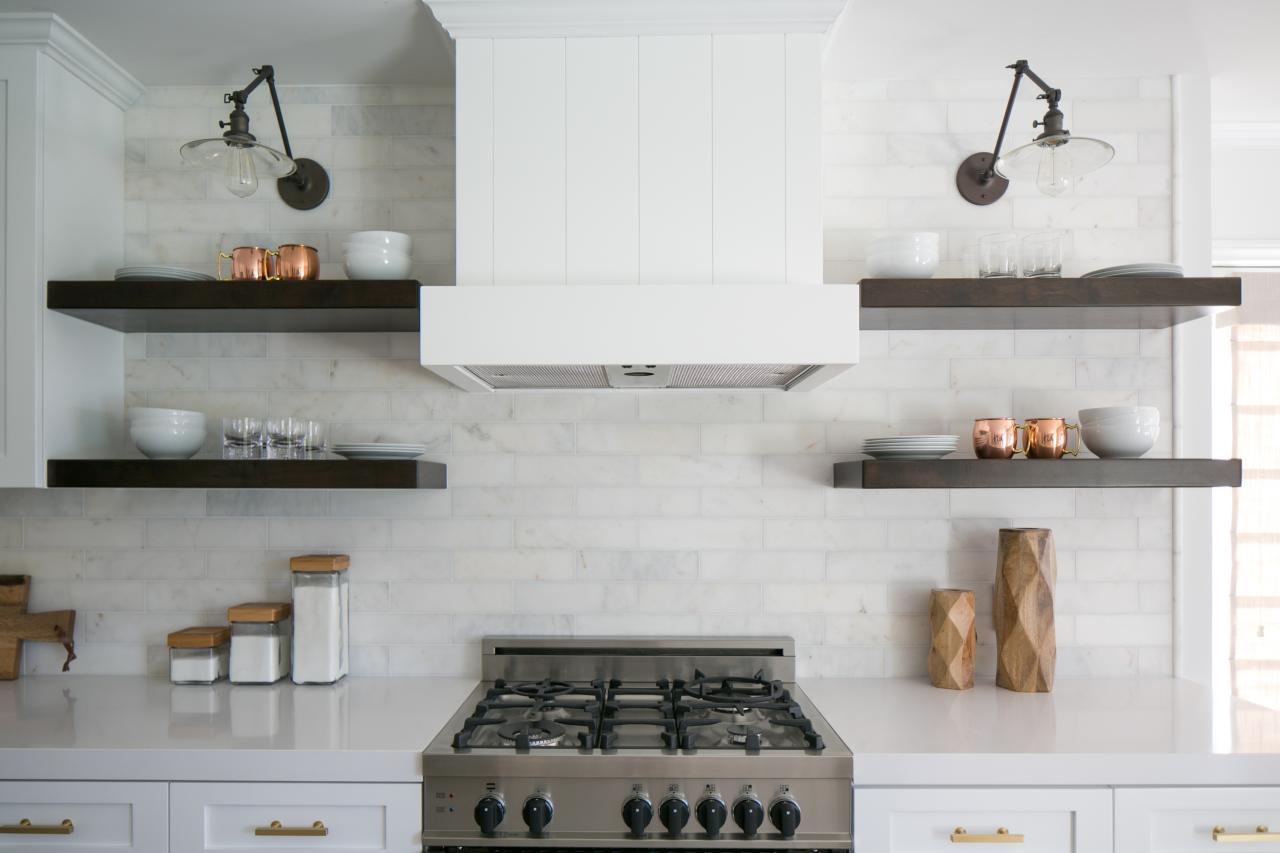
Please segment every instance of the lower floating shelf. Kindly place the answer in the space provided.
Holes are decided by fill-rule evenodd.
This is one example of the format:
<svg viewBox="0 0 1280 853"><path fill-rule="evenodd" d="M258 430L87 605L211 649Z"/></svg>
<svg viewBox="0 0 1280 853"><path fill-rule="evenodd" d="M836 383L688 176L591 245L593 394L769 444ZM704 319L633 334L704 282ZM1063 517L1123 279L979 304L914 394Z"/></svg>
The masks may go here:
<svg viewBox="0 0 1280 853"><path fill-rule="evenodd" d="M445 489L447 483L446 464L414 460L232 460L210 459L167 460L133 459L62 459L47 461L47 485L51 488L282 489Z"/></svg>
<svg viewBox="0 0 1280 853"><path fill-rule="evenodd" d="M834 484L836 488L890 489L1039 488L1107 488L1240 487L1242 480L1242 462L1237 459L1086 459L1052 460L989 460L967 459L912 461L889 461L867 460L835 463Z"/></svg>

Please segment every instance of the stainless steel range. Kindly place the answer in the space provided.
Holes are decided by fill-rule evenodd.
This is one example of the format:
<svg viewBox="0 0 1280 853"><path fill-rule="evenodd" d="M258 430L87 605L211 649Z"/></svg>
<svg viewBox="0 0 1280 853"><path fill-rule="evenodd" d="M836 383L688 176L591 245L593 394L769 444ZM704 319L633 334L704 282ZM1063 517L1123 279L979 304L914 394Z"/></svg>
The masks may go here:
<svg viewBox="0 0 1280 853"><path fill-rule="evenodd" d="M639 639L487 638L483 643L482 682L424 753L424 843L427 848L699 848L851 850L852 754L795 684L794 642L788 638L689 638Z"/></svg>

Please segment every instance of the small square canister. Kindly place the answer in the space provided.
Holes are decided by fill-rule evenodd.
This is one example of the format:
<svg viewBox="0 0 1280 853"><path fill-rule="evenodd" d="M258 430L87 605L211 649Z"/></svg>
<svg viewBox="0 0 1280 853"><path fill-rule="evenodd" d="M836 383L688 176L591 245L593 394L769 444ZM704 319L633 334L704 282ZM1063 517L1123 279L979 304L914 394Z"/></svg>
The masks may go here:
<svg viewBox="0 0 1280 853"><path fill-rule="evenodd" d="M287 601L238 604L228 609L228 620L231 624L231 656L230 679L234 684L270 684L278 681L291 671L291 605Z"/></svg>

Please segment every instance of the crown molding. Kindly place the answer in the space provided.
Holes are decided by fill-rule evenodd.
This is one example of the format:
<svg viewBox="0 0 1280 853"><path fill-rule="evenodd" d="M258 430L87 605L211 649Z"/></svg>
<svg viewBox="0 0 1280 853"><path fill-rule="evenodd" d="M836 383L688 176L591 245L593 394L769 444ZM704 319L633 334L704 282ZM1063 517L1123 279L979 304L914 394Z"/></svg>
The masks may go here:
<svg viewBox="0 0 1280 853"><path fill-rule="evenodd" d="M1280 268L1280 239L1266 240L1223 240L1219 239L1212 242L1212 259L1214 267L1232 267L1249 268L1253 267Z"/></svg>
<svg viewBox="0 0 1280 853"><path fill-rule="evenodd" d="M1232 122L1213 122L1212 127L1212 138L1214 146L1220 148L1280 148L1280 122L1254 121L1234 121Z"/></svg>
<svg viewBox="0 0 1280 853"><path fill-rule="evenodd" d="M66 23L60 16L52 13L0 13L0 46L30 46L40 49L78 78L123 110L135 103L142 95L144 88L140 82Z"/></svg>
<svg viewBox="0 0 1280 853"><path fill-rule="evenodd" d="M843 9L847 0L424 0L440 23L453 38L505 38L623 36L679 34L784 33L825 33Z"/></svg>

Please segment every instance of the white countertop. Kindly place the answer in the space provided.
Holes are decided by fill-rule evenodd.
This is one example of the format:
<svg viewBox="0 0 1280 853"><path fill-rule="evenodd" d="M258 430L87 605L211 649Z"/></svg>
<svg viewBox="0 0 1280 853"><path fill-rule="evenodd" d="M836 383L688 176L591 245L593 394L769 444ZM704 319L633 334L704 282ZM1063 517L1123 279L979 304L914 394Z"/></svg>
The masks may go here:
<svg viewBox="0 0 1280 853"><path fill-rule="evenodd" d="M1227 697L1216 709L1209 691L1192 682L1167 678L1151 679L1058 679L1051 694L1023 694L1000 689L987 679L968 691L935 690L926 679L810 679L799 683L854 754L855 786L930 785L1161 785L1280 784L1280 713Z"/></svg>
<svg viewBox="0 0 1280 853"><path fill-rule="evenodd" d="M53 779L420 782L421 753L477 683L465 678L349 678L332 687L256 686L177 687L154 677L34 676L0 684L0 779ZM938 690L916 679L805 679L799 684L853 752L855 785L1043 785L1280 784L1280 714L1234 700L1214 708L1208 690L1174 679L1059 680L1052 694L1017 694L984 683L966 692Z"/></svg>

